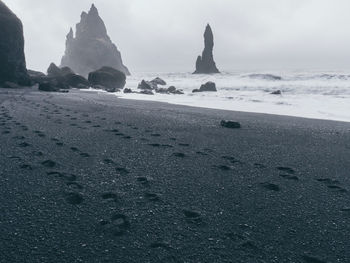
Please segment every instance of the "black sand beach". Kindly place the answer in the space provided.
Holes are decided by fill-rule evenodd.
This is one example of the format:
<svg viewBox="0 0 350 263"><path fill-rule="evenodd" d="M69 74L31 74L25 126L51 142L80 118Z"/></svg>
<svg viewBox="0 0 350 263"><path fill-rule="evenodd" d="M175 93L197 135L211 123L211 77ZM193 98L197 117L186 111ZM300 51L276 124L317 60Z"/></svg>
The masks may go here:
<svg viewBox="0 0 350 263"><path fill-rule="evenodd" d="M204 109L149 102L123 100L113 96L72 90L68 93L42 93L32 90L12 90L0 89L0 131L1 135L0 170L0 262L307 262L350 262L350 123ZM219 126L222 119L240 121L242 129L227 129Z"/></svg>

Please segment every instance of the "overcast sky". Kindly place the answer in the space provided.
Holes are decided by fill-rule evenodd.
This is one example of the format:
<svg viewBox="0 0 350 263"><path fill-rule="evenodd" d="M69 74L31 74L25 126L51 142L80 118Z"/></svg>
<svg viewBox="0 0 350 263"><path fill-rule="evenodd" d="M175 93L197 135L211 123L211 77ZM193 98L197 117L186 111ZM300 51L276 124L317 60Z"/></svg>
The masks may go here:
<svg viewBox="0 0 350 263"><path fill-rule="evenodd" d="M211 23L215 39L214 55L219 70L290 69L350 69L350 0L344 0L93 0L3 0L23 22L26 42L26 55L28 68L44 71L52 61L58 64L64 52L65 38L71 26L75 29L75 25L80 19L81 12L89 10L93 1L105 22L109 35L122 54L124 64L128 66L131 72L146 71L154 71L181 72L194 70L195 60L203 48L203 35L206 23Z"/></svg>

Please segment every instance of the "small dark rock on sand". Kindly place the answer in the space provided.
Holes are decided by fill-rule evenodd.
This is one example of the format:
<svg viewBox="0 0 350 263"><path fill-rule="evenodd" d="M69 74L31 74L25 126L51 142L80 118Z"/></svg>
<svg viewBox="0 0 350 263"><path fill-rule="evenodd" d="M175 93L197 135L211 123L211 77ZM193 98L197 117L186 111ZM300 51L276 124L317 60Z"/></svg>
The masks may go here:
<svg viewBox="0 0 350 263"><path fill-rule="evenodd" d="M232 129L236 129L241 128L241 126L239 122L224 120L222 120L220 124L223 127Z"/></svg>
<svg viewBox="0 0 350 263"><path fill-rule="evenodd" d="M281 90L277 90L270 93L273 95L281 95L282 94Z"/></svg>

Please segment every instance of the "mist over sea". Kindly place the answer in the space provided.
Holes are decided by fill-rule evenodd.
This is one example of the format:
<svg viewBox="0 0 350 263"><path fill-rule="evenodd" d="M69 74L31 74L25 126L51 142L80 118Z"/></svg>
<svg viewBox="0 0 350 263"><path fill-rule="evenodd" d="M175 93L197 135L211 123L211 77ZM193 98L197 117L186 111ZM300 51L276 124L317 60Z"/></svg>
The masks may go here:
<svg viewBox="0 0 350 263"><path fill-rule="evenodd" d="M167 82L168 86L174 85L177 89L181 89L186 93L183 95L176 95L158 94L152 95L116 93L114 94L122 98L165 102L175 104L217 109L275 114L311 118L344 121L350 122L350 73L338 71L305 71L261 72L235 71L237 72L223 72L222 74L208 75L194 75L190 73L134 73L128 77L126 87L136 91L138 84L142 79L150 80L156 77L161 77ZM214 81L219 92L192 93L192 90L198 88L207 81ZM271 92L281 90L282 95L272 95Z"/></svg>

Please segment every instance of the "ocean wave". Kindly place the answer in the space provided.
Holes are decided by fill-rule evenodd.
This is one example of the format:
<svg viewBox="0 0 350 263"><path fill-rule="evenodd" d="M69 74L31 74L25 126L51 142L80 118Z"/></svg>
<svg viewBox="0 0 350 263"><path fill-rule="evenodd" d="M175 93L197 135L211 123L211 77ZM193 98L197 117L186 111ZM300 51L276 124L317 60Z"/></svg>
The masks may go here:
<svg viewBox="0 0 350 263"><path fill-rule="evenodd" d="M282 80L284 79L280 76L275 75L271 74L250 74L245 77L247 77L253 79L266 80L273 81L277 81Z"/></svg>

